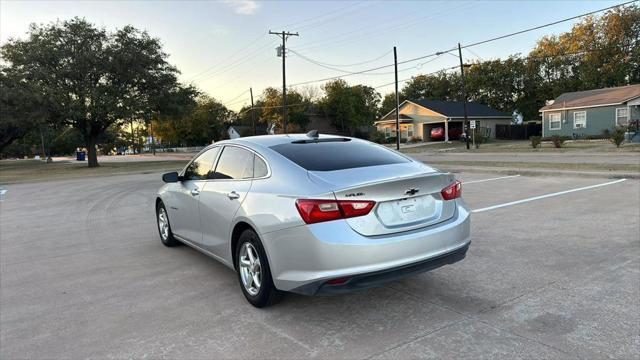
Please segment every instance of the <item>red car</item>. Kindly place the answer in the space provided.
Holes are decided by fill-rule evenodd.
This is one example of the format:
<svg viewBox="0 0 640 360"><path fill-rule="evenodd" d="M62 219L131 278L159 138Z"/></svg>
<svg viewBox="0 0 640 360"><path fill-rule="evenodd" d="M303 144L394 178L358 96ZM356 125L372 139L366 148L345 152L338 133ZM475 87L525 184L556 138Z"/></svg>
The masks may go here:
<svg viewBox="0 0 640 360"><path fill-rule="evenodd" d="M431 129L431 131L430 136L432 140L444 140L445 136L443 127L436 127ZM462 133L462 129L460 128L449 128L449 139L452 140L458 139L461 137Z"/></svg>

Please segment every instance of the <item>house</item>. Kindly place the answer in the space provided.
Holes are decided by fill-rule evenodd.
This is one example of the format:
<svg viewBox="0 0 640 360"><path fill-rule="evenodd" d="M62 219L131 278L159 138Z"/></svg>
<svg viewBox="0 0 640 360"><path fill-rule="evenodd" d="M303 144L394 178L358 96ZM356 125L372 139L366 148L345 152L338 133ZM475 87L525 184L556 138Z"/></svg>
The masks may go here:
<svg viewBox="0 0 640 360"><path fill-rule="evenodd" d="M404 100L399 107L399 117L401 138L418 138L429 141L432 128L444 127L444 139L455 138L462 133L464 118L464 103L460 101L416 100ZM473 102L467 102L467 108L468 120L476 120L476 131L481 131L491 138L495 137L495 124L508 124L512 122L512 116L479 103ZM374 123L378 131L384 132L386 137L396 137L396 122L394 109Z"/></svg>
<svg viewBox="0 0 640 360"><path fill-rule="evenodd" d="M543 122L543 138L555 135L578 138L593 135L601 135L605 129L611 131L617 126L625 126L631 121L640 119L640 84L575 92L564 93L540 109Z"/></svg>

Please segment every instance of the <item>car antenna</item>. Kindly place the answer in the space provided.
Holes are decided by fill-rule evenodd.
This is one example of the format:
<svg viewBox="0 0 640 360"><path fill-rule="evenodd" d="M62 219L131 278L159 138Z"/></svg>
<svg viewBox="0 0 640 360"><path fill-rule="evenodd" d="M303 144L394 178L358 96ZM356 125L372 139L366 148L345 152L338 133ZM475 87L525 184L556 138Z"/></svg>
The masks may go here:
<svg viewBox="0 0 640 360"><path fill-rule="evenodd" d="M312 130L308 132L307 132L306 136L310 138L319 138L319 135L318 130Z"/></svg>

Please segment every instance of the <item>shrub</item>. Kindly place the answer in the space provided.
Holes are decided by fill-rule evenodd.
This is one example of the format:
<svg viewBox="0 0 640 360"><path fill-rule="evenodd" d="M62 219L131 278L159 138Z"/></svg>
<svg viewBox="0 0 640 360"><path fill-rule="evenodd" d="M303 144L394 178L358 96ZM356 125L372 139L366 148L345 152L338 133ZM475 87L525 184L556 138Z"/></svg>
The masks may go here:
<svg viewBox="0 0 640 360"><path fill-rule="evenodd" d="M566 140L566 137L559 136L557 135L553 135L550 139L553 144L555 148L561 148Z"/></svg>
<svg viewBox="0 0 640 360"><path fill-rule="evenodd" d="M483 132L479 131L474 132L476 133L472 133L472 137L470 140L475 142L476 149L481 144L487 142L488 138L484 136Z"/></svg>
<svg viewBox="0 0 640 360"><path fill-rule="evenodd" d="M602 132L602 138L605 139L610 139L611 137L611 133L609 129L603 129Z"/></svg>
<svg viewBox="0 0 640 360"><path fill-rule="evenodd" d="M381 144L385 143L385 134L379 131L372 131L369 135L369 140L376 143Z"/></svg>
<svg viewBox="0 0 640 360"><path fill-rule="evenodd" d="M386 139L386 143L391 144L396 143L396 139L398 139L394 136L392 137L387 137Z"/></svg>
<svg viewBox="0 0 640 360"><path fill-rule="evenodd" d="M625 129L622 127L616 127L614 131L611 134L610 141L616 145L619 148L622 143L624 142L625 134Z"/></svg>
<svg viewBox="0 0 640 360"><path fill-rule="evenodd" d="M541 143L541 139L542 140L540 136L530 136L531 146L535 149L539 147Z"/></svg>
<svg viewBox="0 0 640 360"><path fill-rule="evenodd" d="M405 138L401 138L400 141L402 143L407 143L407 140L409 139Z"/></svg>
<svg viewBox="0 0 640 360"><path fill-rule="evenodd" d="M410 139L411 142L414 143L421 142L422 140L422 138L416 136L412 136Z"/></svg>

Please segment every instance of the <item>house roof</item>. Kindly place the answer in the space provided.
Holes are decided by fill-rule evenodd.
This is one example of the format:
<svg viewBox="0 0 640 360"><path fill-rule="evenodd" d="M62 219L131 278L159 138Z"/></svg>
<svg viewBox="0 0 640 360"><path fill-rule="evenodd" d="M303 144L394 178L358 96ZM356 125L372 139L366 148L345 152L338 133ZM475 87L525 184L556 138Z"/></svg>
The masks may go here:
<svg viewBox="0 0 640 360"><path fill-rule="evenodd" d="M412 100L412 102L448 117L464 117L464 102L460 101L423 100ZM475 102L467 102L467 113L468 117L502 117L511 118L511 115L494 109L482 104Z"/></svg>
<svg viewBox="0 0 640 360"><path fill-rule="evenodd" d="M575 108L601 106L619 104L623 103L632 99L640 97L640 83L634 85L630 85L618 87L606 88L584 91L563 93L554 100L553 104L547 105L541 108L540 111L554 110L558 109Z"/></svg>

